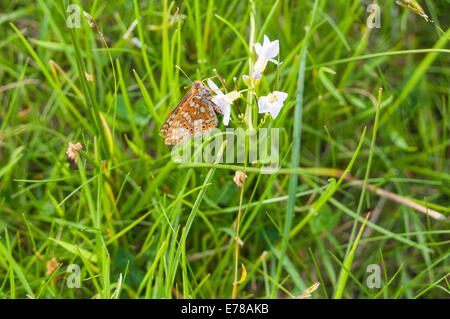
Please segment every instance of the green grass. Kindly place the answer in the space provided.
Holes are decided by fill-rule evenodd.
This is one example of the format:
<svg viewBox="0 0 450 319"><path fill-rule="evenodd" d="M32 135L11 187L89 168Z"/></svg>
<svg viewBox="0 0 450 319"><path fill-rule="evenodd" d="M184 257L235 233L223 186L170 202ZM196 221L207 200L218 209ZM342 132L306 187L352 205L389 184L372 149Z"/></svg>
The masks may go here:
<svg viewBox="0 0 450 319"><path fill-rule="evenodd" d="M309 298L449 298L450 236L448 215L450 211L450 94L449 1L418 1L443 32L413 12L396 5L394 0L381 1L381 29L367 29L366 0L250 1L74 1L95 19L102 37L81 13L81 28L66 28L67 0L9 1L0 3L0 298L294 298L318 281L321 285ZM259 166L251 163L174 163L159 131L164 119L182 97L189 82L174 65L178 65L193 79L205 79L219 73L231 91L235 88L233 77L241 90L246 89L241 76L252 73L255 61L252 44L263 41L263 34L280 41L279 68L269 61L256 96L266 95L275 89L290 94L276 120L258 113L255 96L246 90L233 108L229 127L280 127L280 170L274 174L261 174ZM372 264L380 265L380 288L369 288L367 267ZM68 142L83 144L76 165L68 160L66 153ZM81 288L67 287L73 273L67 270L72 263L80 268ZM249 175L241 189L232 182L236 169ZM416 204L443 215L438 220L413 208ZM394 199L374 193L373 186L399 196ZM61 264L47 273L47 265L53 257ZM138 23L127 39L122 37L136 18ZM131 41L133 36L142 43L139 48ZM221 115L219 129L225 132ZM95 79L88 82L85 71Z"/></svg>

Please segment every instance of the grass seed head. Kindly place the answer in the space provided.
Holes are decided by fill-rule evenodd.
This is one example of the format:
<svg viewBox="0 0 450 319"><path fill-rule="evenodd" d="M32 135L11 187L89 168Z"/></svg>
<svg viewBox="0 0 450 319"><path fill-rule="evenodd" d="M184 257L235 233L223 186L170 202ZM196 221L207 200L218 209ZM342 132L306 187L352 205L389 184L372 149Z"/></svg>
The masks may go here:
<svg viewBox="0 0 450 319"><path fill-rule="evenodd" d="M428 17L425 13L421 6L414 0L397 0L396 2L398 5L406 8L423 17L426 21L430 21Z"/></svg>

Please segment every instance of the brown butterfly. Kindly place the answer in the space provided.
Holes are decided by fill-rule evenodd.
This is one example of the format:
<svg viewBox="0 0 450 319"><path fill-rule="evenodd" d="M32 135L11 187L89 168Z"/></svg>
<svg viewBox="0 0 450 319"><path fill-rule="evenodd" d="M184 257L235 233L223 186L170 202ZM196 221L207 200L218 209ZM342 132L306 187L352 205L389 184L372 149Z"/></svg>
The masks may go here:
<svg viewBox="0 0 450 319"><path fill-rule="evenodd" d="M186 141L192 137L200 136L209 132L218 125L218 121L215 112L222 114L220 109L211 99L212 95L210 90L200 81L194 81L194 84L170 114L164 123L161 128L160 133L165 136L165 144L170 145L178 144Z"/></svg>

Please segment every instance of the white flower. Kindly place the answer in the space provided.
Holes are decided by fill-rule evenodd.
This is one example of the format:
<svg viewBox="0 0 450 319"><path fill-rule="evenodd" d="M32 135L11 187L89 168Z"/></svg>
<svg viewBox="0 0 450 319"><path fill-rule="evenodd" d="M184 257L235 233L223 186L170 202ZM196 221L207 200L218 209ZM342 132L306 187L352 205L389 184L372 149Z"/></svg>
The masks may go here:
<svg viewBox="0 0 450 319"><path fill-rule="evenodd" d="M255 71L262 73L266 67L268 60L278 65L278 61L273 59L278 55L279 51L279 40L270 41L268 37L264 34L264 41L262 46L259 42L255 44L255 50L258 56L258 58L254 66Z"/></svg>
<svg viewBox="0 0 450 319"><path fill-rule="evenodd" d="M208 85L216 94L217 95L213 96L211 100L219 107L223 114L223 122L225 126L228 126L230 118L230 107L234 100L235 100L241 96L240 92L235 91L225 94L222 92L212 80L208 79L207 81Z"/></svg>
<svg viewBox="0 0 450 319"><path fill-rule="evenodd" d="M275 119L278 115L288 95L287 93L278 91L273 91L275 92L268 94L270 95L260 97L258 101L259 111L259 113L269 113L271 114L273 119Z"/></svg>

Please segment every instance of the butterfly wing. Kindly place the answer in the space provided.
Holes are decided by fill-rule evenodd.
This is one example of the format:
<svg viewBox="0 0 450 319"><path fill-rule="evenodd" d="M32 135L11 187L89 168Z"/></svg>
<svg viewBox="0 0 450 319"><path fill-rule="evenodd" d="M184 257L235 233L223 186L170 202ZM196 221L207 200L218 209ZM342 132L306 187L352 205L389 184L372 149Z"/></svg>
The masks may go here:
<svg viewBox="0 0 450 319"><path fill-rule="evenodd" d="M190 104L191 109L190 109L192 116L193 128L194 136L198 136L209 133L213 128L217 126L218 122L214 109L215 104L209 98L205 97L197 97L197 96L193 98L193 103Z"/></svg>
<svg viewBox="0 0 450 319"><path fill-rule="evenodd" d="M177 117L182 111L183 108L188 101L194 97L196 89L192 88L191 88L172 111L169 115L166 120L163 124L160 130L160 133L165 136L167 135L169 128L173 126L174 121Z"/></svg>
<svg viewBox="0 0 450 319"><path fill-rule="evenodd" d="M165 136L165 144L170 145L178 144L183 142L194 136L200 136L209 132L218 124L217 118L214 109L219 108L211 100L209 96L198 94L198 89L192 88L183 98L168 117L166 121L161 128L160 133Z"/></svg>

